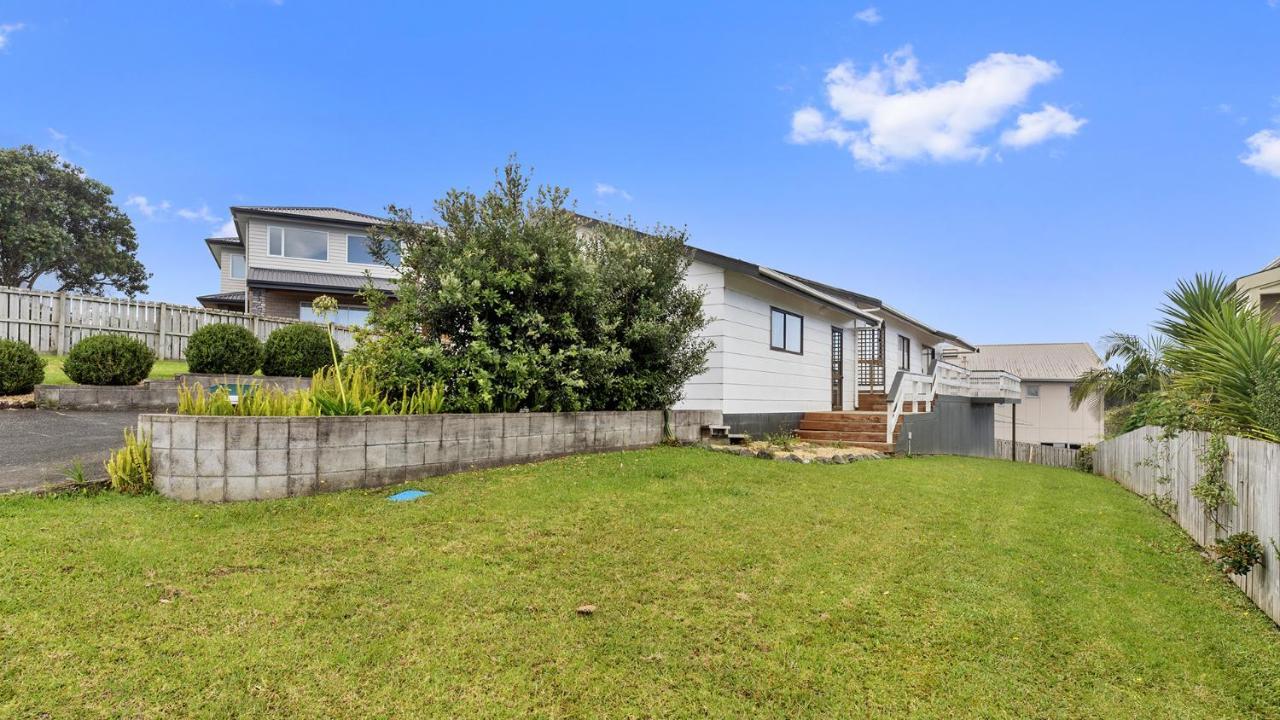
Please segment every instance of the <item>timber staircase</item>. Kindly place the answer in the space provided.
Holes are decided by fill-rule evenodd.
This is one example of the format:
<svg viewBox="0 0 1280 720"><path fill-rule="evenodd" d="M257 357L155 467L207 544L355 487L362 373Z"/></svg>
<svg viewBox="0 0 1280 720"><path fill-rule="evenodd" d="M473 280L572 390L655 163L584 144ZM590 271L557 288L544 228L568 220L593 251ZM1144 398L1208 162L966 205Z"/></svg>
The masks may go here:
<svg viewBox="0 0 1280 720"><path fill-rule="evenodd" d="M803 416L795 436L801 439L826 443L841 442L886 453L893 453L904 420L900 415L895 424L893 442L887 442L888 400L884 393L860 393L858 397L858 410L852 411L809 412Z"/></svg>

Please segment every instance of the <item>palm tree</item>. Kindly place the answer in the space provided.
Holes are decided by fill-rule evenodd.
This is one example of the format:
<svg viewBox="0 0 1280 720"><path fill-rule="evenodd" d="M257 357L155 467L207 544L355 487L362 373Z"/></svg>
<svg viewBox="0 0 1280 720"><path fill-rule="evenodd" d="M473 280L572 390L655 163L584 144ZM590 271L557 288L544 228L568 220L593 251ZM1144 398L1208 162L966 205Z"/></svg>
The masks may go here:
<svg viewBox="0 0 1280 720"><path fill-rule="evenodd" d="M1106 348L1103 355L1104 367L1082 373L1071 390L1070 399L1072 410L1076 409L1087 400L1102 397L1108 407L1117 407L1130 404L1151 393L1159 392L1167 386L1171 371L1165 359L1167 343L1161 336L1151 336L1145 340L1133 334L1114 332L1103 337Z"/></svg>

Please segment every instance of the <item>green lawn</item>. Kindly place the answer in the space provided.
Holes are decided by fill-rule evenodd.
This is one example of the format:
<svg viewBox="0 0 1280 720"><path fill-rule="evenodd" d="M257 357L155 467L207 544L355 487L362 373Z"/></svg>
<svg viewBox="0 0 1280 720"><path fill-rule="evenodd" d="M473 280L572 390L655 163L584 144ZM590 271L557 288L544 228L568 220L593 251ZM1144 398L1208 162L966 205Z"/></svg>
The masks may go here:
<svg viewBox="0 0 1280 720"><path fill-rule="evenodd" d="M44 384L59 385L70 385L75 384L63 371L62 367L65 357L61 356L43 356L46 361ZM148 377L152 379L172 379L176 374L187 372L188 368L187 362L182 360L157 360Z"/></svg>
<svg viewBox="0 0 1280 720"><path fill-rule="evenodd" d="M414 483L435 495L412 503L386 503L387 492L352 492L297 500L215 506L116 496L0 499L0 717L715 717L1254 718L1280 716L1280 631L1205 562L1179 530L1151 507L1107 480L1069 471L973 459L937 458L805 466L732 457L700 450L662 448L457 475ZM574 612L588 602L599 608L588 618Z"/></svg>

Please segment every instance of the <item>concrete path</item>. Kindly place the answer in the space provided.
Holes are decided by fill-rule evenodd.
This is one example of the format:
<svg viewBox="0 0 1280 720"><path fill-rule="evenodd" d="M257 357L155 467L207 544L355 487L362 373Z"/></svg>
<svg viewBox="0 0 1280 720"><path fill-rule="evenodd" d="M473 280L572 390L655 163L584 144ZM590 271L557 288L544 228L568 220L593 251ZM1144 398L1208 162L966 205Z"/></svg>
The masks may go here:
<svg viewBox="0 0 1280 720"><path fill-rule="evenodd" d="M60 411L37 409L0 410L0 493L33 488L65 480L65 474L77 459L81 461L87 478L105 477L103 463L111 450L121 446L123 428L136 426L138 411Z"/></svg>

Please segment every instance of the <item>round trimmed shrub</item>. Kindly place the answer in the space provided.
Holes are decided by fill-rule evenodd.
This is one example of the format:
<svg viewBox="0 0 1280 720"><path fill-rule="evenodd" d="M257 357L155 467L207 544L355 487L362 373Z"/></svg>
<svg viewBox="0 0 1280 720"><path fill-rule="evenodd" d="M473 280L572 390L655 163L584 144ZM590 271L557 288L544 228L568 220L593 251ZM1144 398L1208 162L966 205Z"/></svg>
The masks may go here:
<svg viewBox="0 0 1280 720"><path fill-rule="evenodd" d="M36 384L43 381L45 361L26 343L10 340L0 340L0 395L22 395L31 392Z"/></svg>
<svg viewBox="0 0 1280 720"><path fill-rule="evenodd" d="M156 359L155 355L144 343L122 335L98 335L81 340L72 347L63 365L63 370L70 379L79 384L115 386L136 385L148 376Z"/></svg>
<svg viewBox="0 0 1280 720"><path fill-rule="evenodd" d="M263 364L263 374L269 376L309 377L319 369L333 364L329 335L325 329L313 324L297 323L280 328L272 332L265 344L265 356ZM335 346L340 361L342 357L342 349Z"/></svg>
<svg viewBox="0 0 1280 720"><path fill-rule="evenodd" d="M209 324L198 329L187 339L186 356L190 372L199 373L251 375L257 371L261 365L263 355L262 344L248 328L231 324Z"/></svg>

